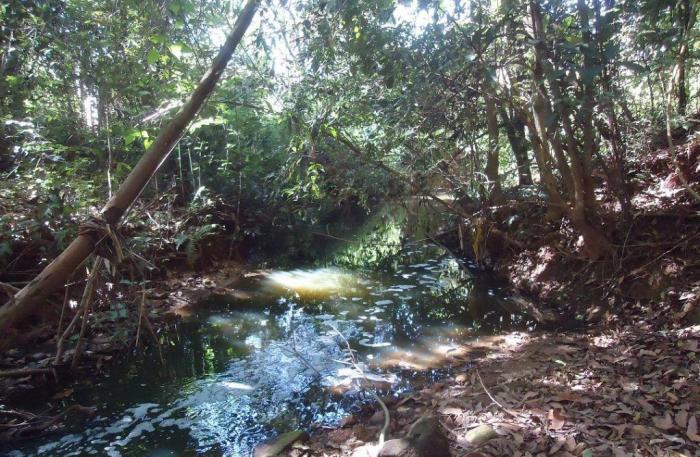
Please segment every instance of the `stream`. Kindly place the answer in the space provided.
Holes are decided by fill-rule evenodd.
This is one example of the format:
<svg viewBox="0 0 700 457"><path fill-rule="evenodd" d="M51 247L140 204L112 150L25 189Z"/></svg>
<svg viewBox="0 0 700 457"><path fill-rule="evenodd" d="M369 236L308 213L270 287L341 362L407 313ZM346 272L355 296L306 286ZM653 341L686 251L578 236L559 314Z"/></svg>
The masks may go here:
<svg viewBox="0 0 700 457"><path fill-rule="evenodd" d="M89 455L122 456L250 456L255 446L284 432L318 425L337 425L340 420L373 400L367 389L377 387L395 395L436 381L452 373L445 357L462 343L508 330L532 330L535 324L528 316L505 308L497 286L487 278L467 279L453 258L435 246L420 243L403 246L391 268L355 270L333 266L305 269L273 270L246 278L237 286L235 296L216 295L207 299L169 333L163 349L164 365L154 352L111 367L108 376L82 380L74 389L71 399L78 403L97 407L98 415L88 422L27 442L5 454L13 457L42 455L78 456ZM355 350L355 364L350 363L348 344Z"/></svg>

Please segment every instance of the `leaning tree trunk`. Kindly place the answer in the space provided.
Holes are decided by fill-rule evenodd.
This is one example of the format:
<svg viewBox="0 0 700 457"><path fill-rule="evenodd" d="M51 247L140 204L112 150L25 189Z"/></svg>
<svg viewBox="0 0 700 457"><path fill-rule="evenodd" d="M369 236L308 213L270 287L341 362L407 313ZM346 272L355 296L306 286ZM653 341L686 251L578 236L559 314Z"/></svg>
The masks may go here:
<svg viewBox="0 0 700 457"><path fill-rule="evenodd" d="M215 58L211 67L201 80L189 99L169 123L162 129L154 143L142 157L114 195L103 208L101 214L103 220L96 223L105 225L104 230L95 230L95 224L87 225L79 231L79 235L68 247L35 278L16 294L13 299L0 308L0 331L4 331L23 318L29 315L41 301L64 284L73 272L95 249L97 245L107 237L112 227L116 226L124 214L142 192L146 185L183 135L188 125L198 113L212 92L251 22L261 0L249 0L243 9L231 33Z"/></svg>

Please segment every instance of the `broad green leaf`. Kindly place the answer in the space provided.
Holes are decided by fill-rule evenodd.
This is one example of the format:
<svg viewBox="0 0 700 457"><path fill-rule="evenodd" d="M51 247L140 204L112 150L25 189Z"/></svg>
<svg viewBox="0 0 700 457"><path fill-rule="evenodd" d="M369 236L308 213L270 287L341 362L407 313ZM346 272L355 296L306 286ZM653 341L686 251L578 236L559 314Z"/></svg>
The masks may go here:
<svg viewBox="0 0 700 457"><path fill-rule="evenodd" d="M159 52L154 48L152 48L149 52L147 56L147 61L149 65L152 65L159 61L161 56Z"/></svg>
<svg viewBox="0 0 700 457"><path fill-rule="evenodd" d="M135 140L141 136L141 132L135 129L131 129L127 131L127 132L124 136L124 141L126 146L130 146Z"/></svg>

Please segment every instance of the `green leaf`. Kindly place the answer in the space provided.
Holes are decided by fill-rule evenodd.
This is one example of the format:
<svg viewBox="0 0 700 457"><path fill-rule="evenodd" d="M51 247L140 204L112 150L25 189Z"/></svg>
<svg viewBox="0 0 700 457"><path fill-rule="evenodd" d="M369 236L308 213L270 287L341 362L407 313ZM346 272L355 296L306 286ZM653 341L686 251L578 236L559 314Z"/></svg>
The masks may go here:
<svg viewBox="0 0 700 457"><path fill-rule="evenodd" d="M179 250L182 245L189 240L189 236L188 235L184 233L179 233L175 238L176 246L176 250Z"/></svg>
<svg viewBox="0 0 700 457"><path fill-rule="evenodd" d="M135 129L131 129L127 131L127 132L124 136L124 141L126 146L130 146L135 140L141 136L141 132Z"/></svg>
<svg viewBox="0 0 700 457"><path fill-rule="evenodd" d="M147 61L149 65L152 65L159 61L161 56L159 52L154 48L152 48L149 52L147 56Z"/></svg>
<svg viewBox="0 0 700 457"><path fill-rule="evenodd" d="M195 122L189 127L188 131L193 132L205 126L214 125L222 125L226 123L226 120L220 116L214 117L209 117L201 119Z"/></svg>

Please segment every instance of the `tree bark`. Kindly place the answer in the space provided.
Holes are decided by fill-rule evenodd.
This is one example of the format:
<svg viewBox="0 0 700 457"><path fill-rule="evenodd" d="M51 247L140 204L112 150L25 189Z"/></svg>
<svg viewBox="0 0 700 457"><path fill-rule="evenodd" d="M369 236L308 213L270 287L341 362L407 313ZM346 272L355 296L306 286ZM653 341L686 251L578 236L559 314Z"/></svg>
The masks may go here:
<svg viewBox="0 0 700 457"><path fill-rule="evenodd" d="M588 156L595 147L592 128L585 130L586 121L592 119L591 90L590 85L584 88L584 107L582 111L584 130L584 152L578 146L570 109L564 100L560 84L564 83L554 78L551 74L543 72L543 62L548 58L548 52L544 42L544 33L541 6L536 0L530 0L529 5L532 29L535 40L535 61L534 70L536 81L533 109L534 120L540 136L546 141L546 126L542 125L545 119L544 105L547 99L543 80L545 76L553 97L556 102L556 108L561 126L564 130L567 143L566 151L569 157L573 190L571 205L566 205L565 212L575 229L584 237L584 250L589 258L594 259L608 256L611 246L605 235L592 218L597 216L595 199L591 177L591 160ZM583 0L579 0L579 11L585 38L590 41L587 19L581 15L581 4ZM591 66L590 57L584 57Z"/></svg>
<svg viewBox="0 0 700 457"><path fill-rule="evenodd" d="M211 67L201 80L189 99L169 123L162 129L154 143L142 157L129 175L103 209L101 215L107 225L116 226L124 214L142 192L148 182L168 156L185 132L188 125L198 113L215 87L232 55L241 40L252 20L261 0L249 0L243 9L231 33L215 58ZM0 308L0 332L4 331L23 318L29 315L42 299L62 286L76 268L92 253L96 246L90 233L81 233L69 246L35 278L14 296L10 301Z"/></svg>
<svg viewBox="0 0 700 457"><path fill-rule="evenodd" d="M484 97L485 101L487 120L487 126L489 142L485 172L490 184L490 193L489 198L492 202L496 202L500 200L502 195L499 173L499 131L496 106L494 97L490 93L486 93Z"/></svg>
<svg viewBox="0 0 700 457"><path fill-rule="evenodd" d="M530 168L530 159L528 156L528 152L525 135L524 123L514 114L510 114L502 105L499 109L499 113L506 131L507 137L515 158L518 170L518 182L520 186L532 185L532 178Z"/></svg>
<svg viewBox="0 0 700 457"><path fill-rule="evenodd" d="M677 103L677 113L682 116L686 115L688 99L686 76L686 61L689 53L688 38L691 29L695 19L696 9L691 4L691 0L680 0L678 4L678 12L679 24L681 31L681 43L677 57L675 80Z"/></svg>

